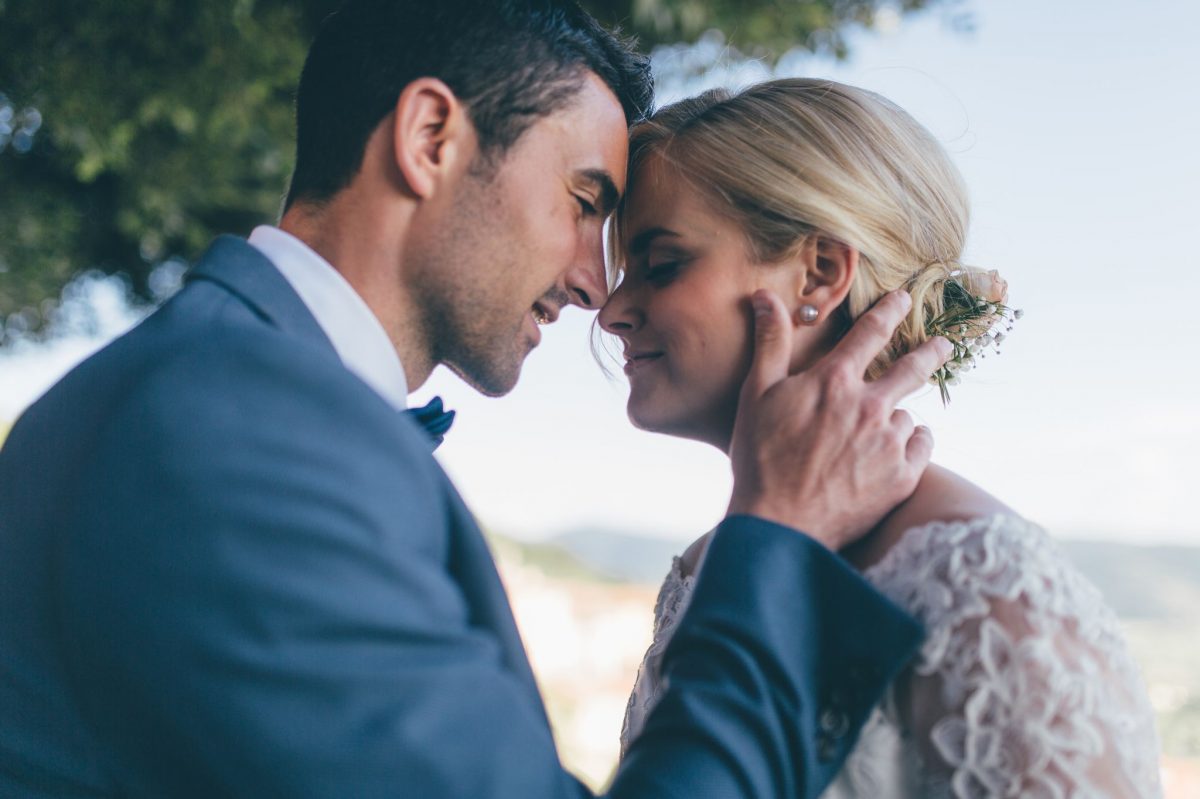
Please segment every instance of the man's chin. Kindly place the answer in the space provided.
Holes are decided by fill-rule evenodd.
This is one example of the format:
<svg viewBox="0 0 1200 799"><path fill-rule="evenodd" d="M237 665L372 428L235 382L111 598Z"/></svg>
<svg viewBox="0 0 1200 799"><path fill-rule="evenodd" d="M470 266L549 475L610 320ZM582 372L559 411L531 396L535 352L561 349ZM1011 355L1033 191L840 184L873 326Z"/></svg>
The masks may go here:
<svg viewBox="0 0 1200 799"><path fill-rule="evenodd" d="M484 365L468 365L446 362L446 366L467 384L484 396L496 398L504 396L511 392L518 382L524 358L505 368L499 368L500 364L494 362Z"/></svg>

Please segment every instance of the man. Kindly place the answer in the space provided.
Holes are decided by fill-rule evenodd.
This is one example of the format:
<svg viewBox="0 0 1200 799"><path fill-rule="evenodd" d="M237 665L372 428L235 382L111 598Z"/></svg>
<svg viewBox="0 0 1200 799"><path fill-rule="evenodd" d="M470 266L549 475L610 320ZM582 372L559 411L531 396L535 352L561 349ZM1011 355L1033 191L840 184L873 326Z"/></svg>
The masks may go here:
<svg viewBox="0 0 1200 799"><path fill-rule="evenodd" d="M594 309L606 298L600 238L603 219L623 191L626 125L649 106L646 65L566 0L351 0L322 27L300 79L297 164L281 226L215 242L180 293L143 324L77 368L21 417L0 456L0 794L26 796L245 796L582 797L587 791L563 770L500 583L480 532L430 451L425 432L397 410L437 364L446 364L484 393L503 394L515 384L525 356L567 302ZM815 797L837 770L866 714L918 642L919 628L865 584L832 552L857 537L912 490L931 450L928 433L890 410L896 397L919 384L945 358L931 345L870 387L858 377L907 308L900 297L886 299L827 361L802 377L786 379L788 323L777 299L757 296L757 353L739 413L730 514L713 538L704 575L665 663L672 686L615 779L611 797Z"/></svg>

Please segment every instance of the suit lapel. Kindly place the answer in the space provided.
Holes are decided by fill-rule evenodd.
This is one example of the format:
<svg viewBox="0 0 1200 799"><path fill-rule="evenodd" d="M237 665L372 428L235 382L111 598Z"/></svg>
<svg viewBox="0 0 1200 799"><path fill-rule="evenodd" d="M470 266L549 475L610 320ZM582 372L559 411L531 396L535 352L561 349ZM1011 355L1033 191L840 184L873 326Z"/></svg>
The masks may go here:
<svg viewBox="0 0 1200 799"><path fill-rule="evenodd" d="M526 685L532 701L544 716L545 708L511 609L506 592L498 574L492 554L472 516L447 477L447 489L450 493L452 523L447 569L458 583L471 611L470 624L490 630L501 644L505 665Z"/></svg>
<svg viewBox="0 0 1200 799"><path fill-rule="evenodd" d="M223 235L217 238L186 277L186 282L209 281L220 285L245 302L260 316L284 332L312 341L321 343L332 351L333 345L297 293L269 259L245 240L231 235Z"/></svg>
<svg viewBox="0 0 1200 799"><path fill-rule="evenodd" d="M544 707L504 589L490 551L476 523L447 476L443 473L450 506L449 553L446 568L456 581L470 610L470 623L493 634L500 644L505 664L527 687L532 701L545 715ZM332 344L306 306L279 271L261 252L241 238L224 234L216 239L186 278L188 282L209 281L220 285L241 299L261 317L284 332L319 343L333 351Z"/></svg>

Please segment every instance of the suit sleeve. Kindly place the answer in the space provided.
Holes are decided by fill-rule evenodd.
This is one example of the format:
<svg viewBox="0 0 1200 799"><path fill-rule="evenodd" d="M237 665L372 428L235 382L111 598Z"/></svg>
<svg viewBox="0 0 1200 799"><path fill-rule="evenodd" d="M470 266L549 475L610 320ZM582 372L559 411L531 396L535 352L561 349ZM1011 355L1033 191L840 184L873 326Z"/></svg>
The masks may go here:
<svg viewBox="0 0 1200 799"><path fill-rule="evenodd" d="M136 388L100 437L68 529L81 531L65 538L58 550L62 639L73 690L101 751L102 764L122 796L445 797L449 799L544 799L587 796L586 790L561 767L542 708L504 663L500 646L486 630L473 625L459 586L447 569L448 488L419 434L333 364L300 363L286 350L251 341L236 350L216 344L175 360ZM769 589L780 577L818 579L819 563L760 573L764 559L720 552L770 538L776 558L805 552L785 535L751 520L735 520L717 545L727 583L706 583L674 653L670 702L641 757L623 770L612 797L795 797L789 788L808 784L795 706L813 701L813 663L845 653L821 643L814 649L781 632L772 612L809 601L802 588ZM182 391L197 375L204 375L204 391Z"/></svg>
<svg viewBox="0 0 1200 799"><path fill-rule="evenodd" d="M690 604L665 653L662 670L667 689L624 759L613 789L657 796L817 797L832 780L887 686L914 654L923 634L919 623L885 598L841 559L811 538L765 520L740 515L726 520L715 533ZM651 766L671 762L670 774Z"/></svg>

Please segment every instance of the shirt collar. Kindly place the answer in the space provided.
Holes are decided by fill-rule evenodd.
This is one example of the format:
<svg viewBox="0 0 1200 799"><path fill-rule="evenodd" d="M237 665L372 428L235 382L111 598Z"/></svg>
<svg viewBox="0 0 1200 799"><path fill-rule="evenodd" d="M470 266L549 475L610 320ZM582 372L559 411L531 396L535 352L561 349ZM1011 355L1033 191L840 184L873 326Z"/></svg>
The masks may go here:
<svg viewBox="0 0 1200 799"><path fill-rule="evenodd" d="M407 380L399 357L382 325L358 293L332 265L299 239L275 226L257 226L247 241L270 260L297 293L331 342L346 367L397 409L407 408Z"/></svg>

